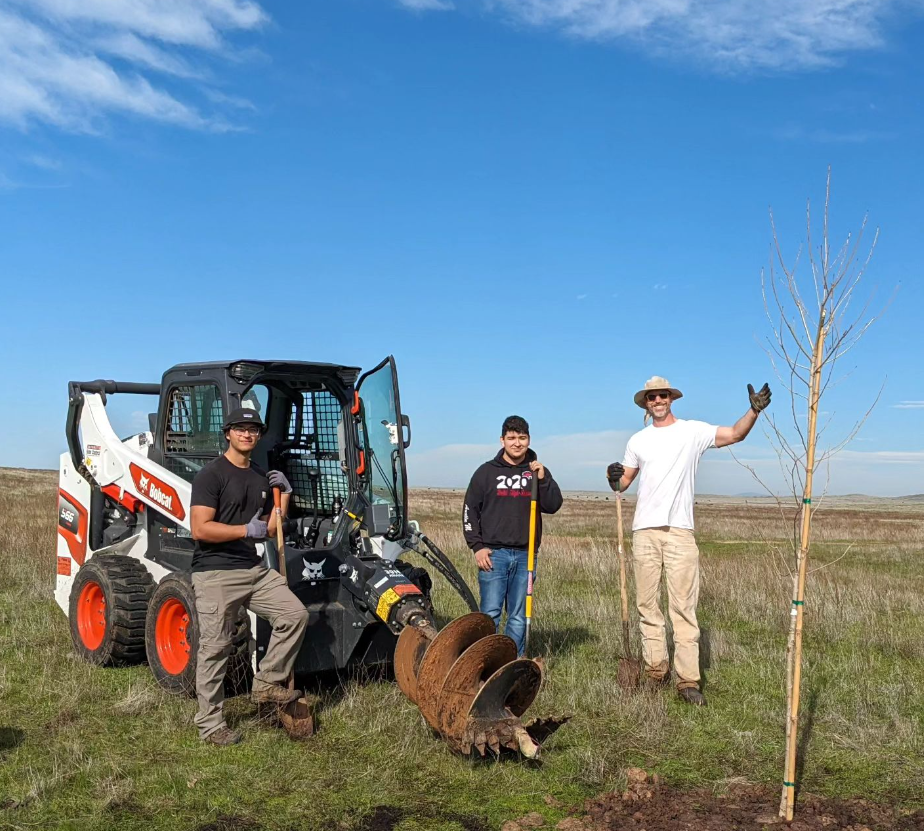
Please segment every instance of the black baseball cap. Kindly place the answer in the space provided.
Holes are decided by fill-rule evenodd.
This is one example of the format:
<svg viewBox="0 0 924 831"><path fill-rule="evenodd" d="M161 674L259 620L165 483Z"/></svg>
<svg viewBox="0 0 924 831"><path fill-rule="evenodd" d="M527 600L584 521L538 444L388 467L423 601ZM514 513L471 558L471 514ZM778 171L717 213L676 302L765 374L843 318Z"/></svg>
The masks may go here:
<svg viewBox="0 0 924 831"><path fill-rule="evenodd" d="M226 430L234 425L247 424L253 424L259 426L261 429L265 429L265 425L257 411L250 408L236 408L229 413L223 424L223 429Z"/></svg>

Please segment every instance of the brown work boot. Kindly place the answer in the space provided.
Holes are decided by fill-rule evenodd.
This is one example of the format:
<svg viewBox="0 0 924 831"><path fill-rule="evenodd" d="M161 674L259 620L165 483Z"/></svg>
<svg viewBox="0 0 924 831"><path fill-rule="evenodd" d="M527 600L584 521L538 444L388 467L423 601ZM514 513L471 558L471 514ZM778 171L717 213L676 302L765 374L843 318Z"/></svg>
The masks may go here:
<svg viewBox="0 0 924 831"><path fill-rule="evenodd" d="M303 694L298 690L291 690L287 687L279 685L269 685L253 690L251 697L252 701L257 704L268 703L284 705L297 700Z"/></svg>
<svg viewBox="0 0 924 831"><path fill-rule="evenodd" d="M204 740L213 744L220 746L227 746L237 744L242 741L242 736L239 732L232 730L226 726L224 726L206 736Z"/></svg>
<svg viewBox="0 0 924 831"><path fill-rule="evenodd" d="M706 699L698 688L694 686L689 686L682 688L678 688L678 695L686 703L696 706L706 706Z"/></svg>

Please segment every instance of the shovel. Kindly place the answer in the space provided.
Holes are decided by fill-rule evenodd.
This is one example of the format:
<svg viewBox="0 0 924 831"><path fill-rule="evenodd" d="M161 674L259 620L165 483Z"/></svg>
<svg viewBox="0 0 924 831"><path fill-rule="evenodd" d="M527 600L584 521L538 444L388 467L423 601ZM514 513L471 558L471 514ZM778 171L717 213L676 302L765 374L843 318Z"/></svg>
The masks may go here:
<svg viewBox="0 0 924 831"><path fill-rule="evenodd" d="M315 731L313 704L308 698L303 695L296 700L285 705L280 705L278 709L278 716L281 724L292 739L304 739L313 735ZM281 506L281 494L279 488L273 488L274 505L276 514L276 534L279 568L280 573L288 586ZM288 676L287 685L290 690L295 690L293 669Z"/></svg>
<svg viewBox="0 0 924 831"><path fill-rule="evenodd" d="M623 656L618 662L617 677L617 684L624 689L635 689L639 684L641 674L640 661L630 657L632 653L630 646L629 632L628 597L626 564L622 510L622 499L621 494L617 489L616 496L617 518L617 549L620 571L621 608L622 622Z"/></svg>
<svg viewBox="0 0 924 831"><path fill-rule="evenodd" d="M528 650L532 613L532 602L535 566L536 540L538 501L538 477L534 472L531 478L531 489L527 569L528 573L527 592L525 602L525 613L526 623L524 639L524 656Z"/></svg>

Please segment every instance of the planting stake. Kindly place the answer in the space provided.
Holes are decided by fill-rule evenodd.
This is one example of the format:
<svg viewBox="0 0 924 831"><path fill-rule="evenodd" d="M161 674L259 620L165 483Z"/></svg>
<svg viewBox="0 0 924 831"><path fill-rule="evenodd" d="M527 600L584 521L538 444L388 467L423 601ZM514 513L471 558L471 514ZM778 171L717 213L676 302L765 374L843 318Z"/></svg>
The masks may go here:
<svg viewBox="0 0 924 831"><path fill-rule="evenodd" d="M786 756L779 816L788 822L792 822L794 811L797 744L801 681L802 638L805 589L810 541L812 512L811 503L816 442L818 406L820 395L824 340L826 332L826 311L823 307L819 319L815 346L812 354L810 384L807 442L806 472L802 503L801 534L798 568L791 617L787 669L788 711L786 729Z"/></svg>

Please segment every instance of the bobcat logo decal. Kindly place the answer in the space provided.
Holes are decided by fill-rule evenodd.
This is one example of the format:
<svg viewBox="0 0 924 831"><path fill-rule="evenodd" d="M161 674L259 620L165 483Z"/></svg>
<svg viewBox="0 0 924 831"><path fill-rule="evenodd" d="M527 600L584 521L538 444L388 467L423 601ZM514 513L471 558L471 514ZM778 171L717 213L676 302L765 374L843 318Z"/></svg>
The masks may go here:
<svg viewBox="0 0 924 831"><path fill-rule="evenodd" d="M303 581L316 581L324 578L323 570L323 566L327 558L319 562L312 562L302 557L304 567L302 574Z"/></svg>

